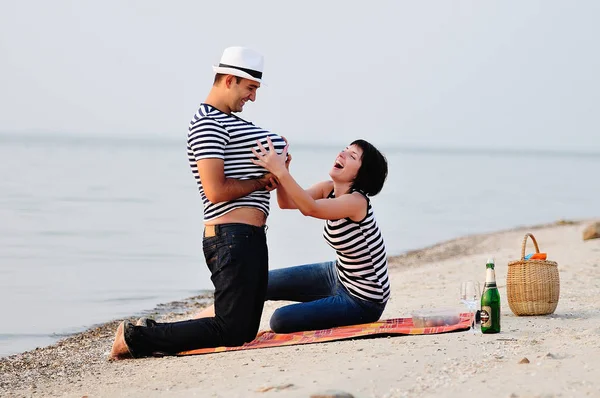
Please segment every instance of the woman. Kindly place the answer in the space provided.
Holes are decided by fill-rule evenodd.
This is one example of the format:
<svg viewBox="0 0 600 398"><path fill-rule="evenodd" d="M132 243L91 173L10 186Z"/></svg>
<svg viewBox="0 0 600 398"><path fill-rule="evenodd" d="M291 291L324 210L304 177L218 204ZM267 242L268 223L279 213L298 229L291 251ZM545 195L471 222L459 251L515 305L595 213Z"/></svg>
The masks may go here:
<svg viewBox="0 0 600 398"><path fill-rule="evenodd" d="M289 159L286 163L288 145L279 156L269 140L267 151L259 142L257 151L253 151L258 160L252 160L255 164L264 167L278 179L277 198L280 207L286 209L299 209L304 215L325 220L324 238L337 254L336 261L304 265L269 271L267 299L300 302L277 309L270 320L270 328L277 333L325 329L340 326L373 322L380 318L390 294L390 287L387 270L387 256L384 242L375 218L369 198L380 192L387 177L387 162L384 156L371 144L363 140L355 140L338 155L329 173L331 180L320 182L306 190L301 188L289 172ZM212 306L201 313L197 317L215 316Z"/></svg>

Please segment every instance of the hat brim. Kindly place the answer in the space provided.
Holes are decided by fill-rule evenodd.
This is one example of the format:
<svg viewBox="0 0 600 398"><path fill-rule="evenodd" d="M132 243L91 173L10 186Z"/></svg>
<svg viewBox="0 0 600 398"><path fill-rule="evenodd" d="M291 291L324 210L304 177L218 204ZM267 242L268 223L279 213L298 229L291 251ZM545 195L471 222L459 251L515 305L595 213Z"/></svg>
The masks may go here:
<svg viewBox="0 0 600 398"><path fill-rule="evenodd" d="M258 82L259 83L264 84L264 81L253 76L245 72L238 69L213 65L213 71L216 73L235 76L240 77L254 81Z"/></svg>

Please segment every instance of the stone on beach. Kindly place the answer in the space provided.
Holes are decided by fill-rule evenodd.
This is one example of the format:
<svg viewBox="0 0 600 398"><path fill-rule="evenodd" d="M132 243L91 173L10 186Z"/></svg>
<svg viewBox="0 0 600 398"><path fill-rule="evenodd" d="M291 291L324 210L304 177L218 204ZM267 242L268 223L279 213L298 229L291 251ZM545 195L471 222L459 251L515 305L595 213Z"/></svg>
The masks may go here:
<svg viewBox="0 0 600 398"><path fill-rule="evenodd" d="M596 239L600 238L600 221L596 221L598 222L594 222L587 225L583 232L583 240L587 240Z"/></svg>
<svg viewBox="0 0 600 398"><path fill-rule="evenodd" d="M343 391L335 390L328 390L323 392L314 394L311 395L310 398L352 398L355 397L351 394Z"/></svg>

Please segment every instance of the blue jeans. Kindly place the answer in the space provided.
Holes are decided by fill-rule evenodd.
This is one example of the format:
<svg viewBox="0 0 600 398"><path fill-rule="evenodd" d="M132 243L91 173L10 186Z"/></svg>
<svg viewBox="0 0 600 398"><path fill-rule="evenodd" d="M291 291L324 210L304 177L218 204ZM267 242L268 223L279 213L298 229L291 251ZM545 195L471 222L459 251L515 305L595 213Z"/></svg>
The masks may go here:
<svg viewBox="0 0 600 398"><path fill-rule="evenodd" d="M267 300L283 300L300 302L279 308L274 313L270 321L270 326L273 331L279 333L287 333L299 331L327 329L333 327L375 322L379 319L385 307L385 303L381 303L366 301L351 295L339 280L335 266L335 262L324 262L273 270L269 272L269 277L267 293Z"/></svg>
<svg viewBox="0 0 600 398"><path fill-rule="evenodd" d="M211 273L211 279L215 287L214 295L215 317L168 323L157 323L154 327L131 326L125 329L125 340L135 357L150 355L154 352L173 354L183 351L201 348L225 346L238 346L253 340L257 334L266 296L268 280L268 252L264 227L259 227L243 224L223 224L215 227L215 236L204 237L203 246L206 262Z"/></svg>

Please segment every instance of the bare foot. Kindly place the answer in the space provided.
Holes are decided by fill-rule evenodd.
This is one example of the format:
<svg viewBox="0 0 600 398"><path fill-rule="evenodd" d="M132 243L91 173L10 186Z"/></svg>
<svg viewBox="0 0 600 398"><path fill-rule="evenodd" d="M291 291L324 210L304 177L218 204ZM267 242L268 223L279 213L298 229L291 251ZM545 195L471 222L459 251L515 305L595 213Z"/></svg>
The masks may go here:
<svg viewBox="0 0 600 398"><path fill-rule="evenodd" d="M213 317L215 316L215 312L214 305L209 305L211 306L207 307L198 313L192 318L194 319L198 319L202 318Z"/></svg>
<svg viewBox="0 0 600 398"><path fill-rule="evenodd" d="M109 360L118 360L122 359L133 358L129 350L125 340L124 333L125 321L120 323L117 329L109 358Z"/></svg>
<svg viewBox="0 0 600 398"><path fill-rule="evenodd" d="M156 321L150 318L146 317L142 317L138 319L135 325L137 326L150 327L155 327L157 323Z"/></svg>

